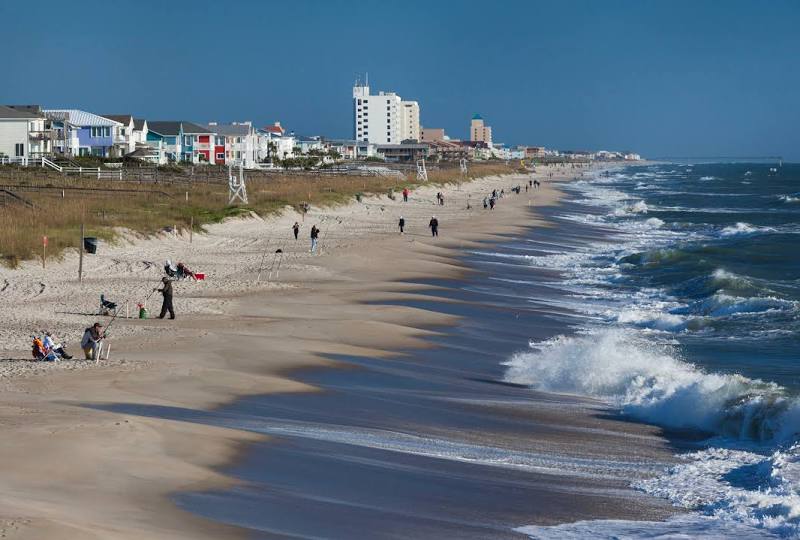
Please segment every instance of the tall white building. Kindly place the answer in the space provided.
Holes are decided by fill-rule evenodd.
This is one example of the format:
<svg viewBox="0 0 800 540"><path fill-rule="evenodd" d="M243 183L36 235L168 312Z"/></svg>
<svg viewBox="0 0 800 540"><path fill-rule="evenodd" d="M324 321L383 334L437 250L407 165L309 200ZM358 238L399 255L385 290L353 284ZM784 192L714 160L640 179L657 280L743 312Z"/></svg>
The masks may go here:
<svg viewBox="0 0 800 540"><path fill-rule="evenodd" d="M353 89L353 138L358 141L365 141L372 144L398 144L404 140L410 139L419 140L420 123L419 118L419 104L414 101L404 101L396 94L392 92L380 92L376 95L371 95L369 85L356 83Z"/></svg>

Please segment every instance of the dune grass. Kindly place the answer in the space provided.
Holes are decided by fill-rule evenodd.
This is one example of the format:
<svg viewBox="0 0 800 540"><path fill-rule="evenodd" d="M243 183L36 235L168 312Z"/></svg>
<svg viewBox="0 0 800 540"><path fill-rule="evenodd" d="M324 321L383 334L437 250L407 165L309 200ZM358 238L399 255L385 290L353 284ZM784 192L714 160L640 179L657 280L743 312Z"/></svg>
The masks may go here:
<svg viewBox="0 0 800 540"><path fill-rule="evenodd" d="M299 209L304 202L324 207L342 204L352 200L356 194L387 194L392 189L397 195L405 187L412 189L421 185L410 176L406 180L380 177L297 175L251 176L247 184L249 204L245 206L228 206L228 188L225 182L185 184L161 184L113 181L29 173L22 179L2 180L3 184L32 203L33 207L15 202L0 206L0 263L13 267L25 260L40 260L42 255L42 236L48 236L47 256L57 258L68 249L77 247L80 241L80 226L84 223L85 235L113 241L120 228L144 235L153 234L167 227L186 229L193 223L195 230L201 230L204 225L251 212L264 216L281 211L287 206ZM466 179L457 168L444 168L429 171L429 183L438 184L458 183L473 178L515 172L513 168L503 163L472 164Z"/></svg>

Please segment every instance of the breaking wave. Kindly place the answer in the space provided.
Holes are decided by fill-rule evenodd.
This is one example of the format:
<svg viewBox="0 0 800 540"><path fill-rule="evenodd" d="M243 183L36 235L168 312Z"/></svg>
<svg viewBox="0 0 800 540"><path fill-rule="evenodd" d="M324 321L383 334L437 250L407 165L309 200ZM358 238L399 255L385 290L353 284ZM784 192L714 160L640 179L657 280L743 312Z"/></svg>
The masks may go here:
<svg viewBox="0 0 800 540"><path fill-rule="evenodd" d="M800 430L800 403L786 394L785 389L775 384L747 378L736 374L709 373L682 360L671 345L655 343L633 330L627 329L596 330L586 335L571 337L562 336L542 342L531 344L531 350L514 355L507 363L506 381L530 386L540 390L588 396L604 400L625 414L644 421L671 428L699 430L710 434L742 440L776 443L790 441Z"/></svg>

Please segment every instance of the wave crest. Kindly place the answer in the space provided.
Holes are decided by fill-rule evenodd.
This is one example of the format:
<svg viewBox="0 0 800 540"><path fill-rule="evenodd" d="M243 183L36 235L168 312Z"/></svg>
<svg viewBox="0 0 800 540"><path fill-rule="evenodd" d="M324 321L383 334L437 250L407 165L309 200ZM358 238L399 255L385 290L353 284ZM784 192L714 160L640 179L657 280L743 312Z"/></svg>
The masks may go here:
<svg viewBox="0 0 800 540"><path fill-rule="evenodd" d="M800 429L800 404L786 396L783 388L775 384L751 379L735 374L708 373L682 360L672 346L654 343L632 330L600 330L583 336L571 337L562 336L543 342L531 344L532 350L516 354L507 363L506 380L551 392L583 395L601 399L621 409L623 413L648 422L671 428L692 429L732 438L775 442L791 439Z"/></svg>

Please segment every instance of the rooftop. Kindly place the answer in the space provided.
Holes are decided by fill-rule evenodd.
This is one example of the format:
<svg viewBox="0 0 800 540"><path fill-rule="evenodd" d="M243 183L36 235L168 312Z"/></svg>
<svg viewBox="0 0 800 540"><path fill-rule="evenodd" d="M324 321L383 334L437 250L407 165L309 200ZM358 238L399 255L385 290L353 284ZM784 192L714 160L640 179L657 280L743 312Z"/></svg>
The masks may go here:
<svg viewBox="0 0 800 540"><path fill-rule="evenodd" d="M213 133L205 128L191 122L179 121L148 121L148 130L164 136L176 136L182 133L199 134Z"/></svg>
<svg viewBox="0 0 800 540"><path fill-rule="evenodd" d="M104 114L103 117L110 119L125 125L129 125L133 117L129 114L115 115L108 115Z"/></svg>
<svg viewBox="0 0 800 540"><path fill-rule="evenodd" d="M230 136L247 136L251 131L252 126L248 124L209 124L202 126L206 129L219 135Z"/></svg>
<svg viewBox="0 0 800 540"><path fill-rule="evenodd" d="M36 114L29 112L25 110L21 110L16 108L5 106L0 105L0 118L7 119L29 119L38 118L41 116Z"/></svg>
<svg viewBox="0 0 800 540"><path fill-rule="evenodd" d="M43 111L51 118L58 120L63 120L67 119L70 124L83 127L90 126L95 127L99 126L104 127L110 127L122 124L121 123L92 113L76 109L47 109Z"/></svg>

